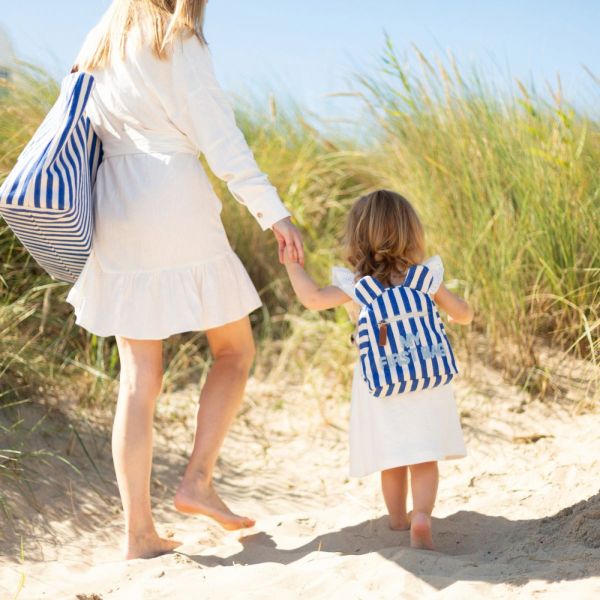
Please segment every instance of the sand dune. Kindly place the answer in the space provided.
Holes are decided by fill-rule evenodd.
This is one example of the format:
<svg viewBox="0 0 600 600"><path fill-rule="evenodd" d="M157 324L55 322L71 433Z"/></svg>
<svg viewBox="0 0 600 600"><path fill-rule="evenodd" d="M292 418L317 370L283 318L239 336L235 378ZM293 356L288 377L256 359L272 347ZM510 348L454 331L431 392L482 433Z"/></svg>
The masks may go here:
<svg viewBox="0 0 600 600"><path fill-rule="evenodd" d="M195 389L167 396L160 401L156 465L153 484L157 519L163 531L185 542L176 553L151 560L119 561L120 511L110 463L108 431L100 417L79 433L96 466L96 472L63 421L50 421L57 450L71 444L69 457L82 468L89 483L65 467L54 466L35 490L40 513L21 504L22 520L14 519L4 528L0 580L1 597L12 598L24 574L25 584L19 598L143 599L234 598L420 599L435 595L444 598L600 598L600 431L596 414L574 415L570 406L532 402L524 393L503 383L493 371L481 367L457 387L469 449L467 460L444 463L434 529L438 552L410 550L407 533L392 532L387 526L376 476L361 481L346 478L346 427L348 407L344 390L334 389L317 401L306 388L287 389L282 406L283 388L252 380L247 406L227 441L219 468L219 489L232 505L259 519L255 528L243 534L225 532L207 520L178 515L171 507L171 495L183 467L192 429ZM24 535L24 565L18 561L20 534Z"/></svg>

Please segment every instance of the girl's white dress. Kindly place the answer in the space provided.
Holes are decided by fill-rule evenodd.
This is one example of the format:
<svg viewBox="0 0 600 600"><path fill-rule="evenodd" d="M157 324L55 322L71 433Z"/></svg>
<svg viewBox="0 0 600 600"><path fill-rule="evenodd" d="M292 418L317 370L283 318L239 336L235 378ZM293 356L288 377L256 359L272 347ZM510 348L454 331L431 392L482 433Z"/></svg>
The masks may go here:
<svg viewBox="0 0 600 600"><path fill-rule="evenodd" d="M466 453L458 412L451 384L421 391L387 397L376 398L370 394L357 362L354 372L351 399L350 433L350 476L360 477L386 469L425 462L463 458ZM332 283L354 299L354 274L348 269L335 267L332 276ZM431 290L437 291L443 279L444 269L440 257L436 256L423 263L431 270L435 283ZM347 306L351 317L355 319L359 312L358 301Z"/></svg>
<svg viewBox="0 0 600 600"><path fill-rule="evenodd" d="M230 103L215 79L209 50L195 37L177 41L169 60L159 60L131 34L124 59L115 59L110 67L92 72L96 83L86 112L104 147L104 160L99 169L95 191L95 224L91 255L67 299L74 306L78 324L100 336L117 335L137 339L163 339L178 332L209 329L240 319L261 305L260 299L243 265L230 246L220 218L221 206L197 157L203 153L212 171L226 182L235 199L245 204L264 230L289 215L266 176L261 173L236 122ZM84 56L94 44L96 34L92 31L79 57Z"/></svg>

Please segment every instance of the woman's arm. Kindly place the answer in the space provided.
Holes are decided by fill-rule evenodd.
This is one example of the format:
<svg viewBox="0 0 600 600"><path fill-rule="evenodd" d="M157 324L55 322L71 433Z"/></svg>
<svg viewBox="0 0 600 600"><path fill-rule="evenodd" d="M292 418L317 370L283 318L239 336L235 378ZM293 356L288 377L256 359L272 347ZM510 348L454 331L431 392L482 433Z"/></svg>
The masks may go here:
<svg viewBox="0 0 600 600"><path fill-rule="evenodd" d="M259 168L242 132L237 125L234 113L228 98L220 86L214 72L210 50L195 36L174 42L169 86L158 91L165 104L171 120L196 146L205 157L212 171L227 184L229 190L237 201L245 205L264 230L272 229L278 242L280 263L284 247L290 246L292 260L303 263L303 246L300 233L290 220L290 213L282 203L276 190L267 177Z"/></svg>
<svg viewBox="0 0 600 600"><path fill-rule="evenodd" d="M306 272L300 264L292 262L287 249L284 254L284 262L290 280L295 293L300 302L308 309L313 310L323 310L338 307L352 300L353 299L336 286L328 286L321 289Z"/></svg>
<svg viewBox="0 0 600 600"><path fill-rule="evenodd" d="M234 198L246 206L265 231L275 224L291 215L282 203L276 190L267 177L259 168L242 132L237 125L230 101L217 80L210 51L196 36L174 42L171 72L172 88L167 93L171 100L169 115L178 128L186 134L204 155L212 171L225 182Z"/></svg>
<svg viewBox="0 0 600 600"><path fill-rule="evenodd" d="M474 314L472 309L467 302L447 289L443 282L433 297L436 305L449 315L450 320L462 325L468 325L473 319Z"/></svg>

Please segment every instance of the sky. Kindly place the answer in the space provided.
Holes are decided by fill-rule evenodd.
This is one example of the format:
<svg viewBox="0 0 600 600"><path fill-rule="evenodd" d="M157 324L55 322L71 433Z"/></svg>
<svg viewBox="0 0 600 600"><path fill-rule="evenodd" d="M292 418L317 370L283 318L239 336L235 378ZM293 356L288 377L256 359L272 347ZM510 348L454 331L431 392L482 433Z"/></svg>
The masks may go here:
<svg viewBox="0 0 600 600"><path fill-rule="evenodd" d="M467 69L473 66L483 70L502 89L510 89L515 78L534 83L541 90L560 73L565 96L578 106L594 110L600 99L600 88L584 70L583 65L600 77L600 0L228 0L209 0L205 33L211 47L218 76L224 88L238 95L264 99L270 92L289 98L309 110L332 119L337 115L348 116L347 101L330 95L357 88L354 76L358 72L375 74L379 68L386 31L400 56L409 62L413 43L432 59L451 53ZM9 33L19 56L48 68L58 77L67 71L87 32L97 21L111 0L0 0L0 26Z"/></svg>

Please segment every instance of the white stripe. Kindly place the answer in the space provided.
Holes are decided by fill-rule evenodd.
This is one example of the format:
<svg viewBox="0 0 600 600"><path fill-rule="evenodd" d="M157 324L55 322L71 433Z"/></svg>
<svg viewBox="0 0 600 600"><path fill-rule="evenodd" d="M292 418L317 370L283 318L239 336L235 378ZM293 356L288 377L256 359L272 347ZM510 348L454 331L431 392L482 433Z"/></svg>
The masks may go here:
<svg viewBox="0 0 600 600"><path fill-rule="evenodd" d="M430 362L420 358L418 362L418 368L416 372L419 379L423 379L425 377L430 377L429 372L432 368ZM410 321L415 323L421 345L426 347L428 344L423 327L422 326L421 317L416 317ZM421 293L413 290L408 290L408 299L411 309L411 311L416 313L423 309L418 308L415 295ZM422 299L422 305L424 304L424 300Z"/></svg>

